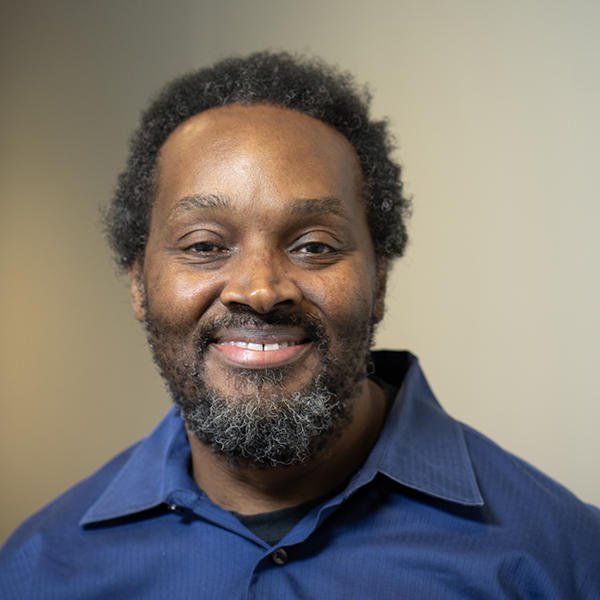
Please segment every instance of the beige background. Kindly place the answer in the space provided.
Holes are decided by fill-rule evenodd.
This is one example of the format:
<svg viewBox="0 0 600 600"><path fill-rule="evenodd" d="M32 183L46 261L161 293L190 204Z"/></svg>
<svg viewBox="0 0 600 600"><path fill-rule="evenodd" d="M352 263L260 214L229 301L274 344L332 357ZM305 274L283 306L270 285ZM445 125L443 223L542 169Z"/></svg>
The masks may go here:
<svg viewBox="0 0 600 600"><path fill-rule="evenodd" d="M151 429L170 404L145 348L144 336L131 316L125 282L115 276L99 227L98 207L106 203L125 157L126 141L147 98L167 79L226 55L269 47L313 52L354 72L360 80L370 82L375 95L374 114L392 118L408 190L416 202L408 255L394 270L385 322L377 339L380 347L408 347L418 354L445 408L569 486L585 501L600 504L600 481L598 476L600 397L597 383L600 329L598 160L600 156L600 2L591 1L473 0L375 0L352 2L319 0L121 1L34 2L27 0L2 7L2 28L0 286L1 507L0 540L23 518Z"/></svg>

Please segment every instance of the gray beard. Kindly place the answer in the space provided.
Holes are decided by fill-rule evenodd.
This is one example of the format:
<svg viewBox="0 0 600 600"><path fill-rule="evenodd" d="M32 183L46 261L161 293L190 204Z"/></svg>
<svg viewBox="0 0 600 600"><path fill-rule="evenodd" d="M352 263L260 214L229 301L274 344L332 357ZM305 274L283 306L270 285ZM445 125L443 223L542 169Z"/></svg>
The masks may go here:
<svg viewBox="0 0 600 600"><path fill-rule="evenodd" d="M259 390L252 394L237 395L233 398L224 396L206 386L193 403L176 401L190 432L203 442L211 445L215 452L227 457L233 463L249 463L265 467L301 464L313 458L339 431L349 419L351 395L332 394L323 381L324 377L318 377L310 387L290 395L283 389L264 394Z"/></svg>
<svg viewBox="0 0 600 600"><path fill-rule="evenodd" d="M190 363L182 360L181 343L175 334L169 334L148 319L147 327L155 361L159 367L190 434L234 464L252 465L263 468L303 464L315 458L337 437L350 420L353 402L360 389L358 385L366 376L373 329L373 325L370 320L360 324L354 323L349 327L342 355L333 360L329 352L329 342L320 323L304 323L312 332L312 338L322 362L322 369L306 387L294 393L286 391L286 367L256 371L232 368L231 376L239 378L244 391L231 396L223 394L211 387L203 375L203 358L207 348L206 335L198 338L195 359ZM232 317L229 324L238 323L243 319ZM257 318L245 316L244 322Z"/></svg>

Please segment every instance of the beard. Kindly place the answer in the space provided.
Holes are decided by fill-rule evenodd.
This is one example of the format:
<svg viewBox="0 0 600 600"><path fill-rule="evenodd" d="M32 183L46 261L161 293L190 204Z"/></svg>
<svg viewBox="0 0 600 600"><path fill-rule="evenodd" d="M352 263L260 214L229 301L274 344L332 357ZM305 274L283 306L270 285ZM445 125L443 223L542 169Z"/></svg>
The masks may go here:
<svg viewBox="0 0 600 600"><path fill-rule="evenodd" d="M351 419L353 401L360 391L359 383L366 377L375 322L370 314L358 323L355 315L337 326L334 332L340 348L334 353L323 321L313 315L304 315L277 309L263 316L241 305L222 317L203 321L192 332L187 332L152 317L146 303L146 326L154 360L157 364L190 434L235 465L253 465L260 468L298 465L313 460L340 434ZM235 392L227 393L212 386L206 375L205 360L210 344L220 328L252 327L260 328L268 325L301 327L311 341L319 358L320 368L302 388L290 392L289 383L295 369L294 364L275 368L255 369L227 367L229 380L234 382Z"/></svg>

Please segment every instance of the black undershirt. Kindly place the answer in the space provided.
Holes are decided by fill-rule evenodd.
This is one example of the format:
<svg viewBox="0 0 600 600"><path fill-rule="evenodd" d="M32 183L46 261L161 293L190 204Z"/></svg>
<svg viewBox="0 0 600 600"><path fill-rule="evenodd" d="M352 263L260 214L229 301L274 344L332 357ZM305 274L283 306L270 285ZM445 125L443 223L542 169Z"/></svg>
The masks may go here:
<svg viewBox="0 0 600 600"><path fill-rule="evenodd" d="M250 515L243 515L233 511L232 514L238 518L247 528L270 545L274 545L280 541L310 510L322 502L325 498L321 497L292 507L286 508L270 512Z"/></svg>

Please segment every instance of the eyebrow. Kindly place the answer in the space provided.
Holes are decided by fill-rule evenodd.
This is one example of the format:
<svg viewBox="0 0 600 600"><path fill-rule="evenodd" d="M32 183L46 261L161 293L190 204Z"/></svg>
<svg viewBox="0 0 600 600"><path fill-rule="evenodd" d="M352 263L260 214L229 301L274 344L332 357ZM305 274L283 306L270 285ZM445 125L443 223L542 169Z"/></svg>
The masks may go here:
<svg viewBox="0 0 600 600"><path fill-rule="evenodd" d="M291 202L291 213L295 216L304 217L334 214L350 221L350 217L343 202L337 197L329 196L320 198L304 198L296 199ZM215 194L207 195L192 195L186 196L179 200L171 210L167 220L171 220L189 213L196 210L221 209L230 207L232 203L229 197Z"/></svg>
<svg viewBox="0 0 600 600"><path fill-rule="evenodd" d="M333 214L349 220L350 218L344 204L339 198L333 197L299 199L292 201L291 211L293 215L303 217Z"/></svg>
<svg viewBox="0 0 600 600"><path fill-rule="evenodd" d="M200 209L220 209L228 207L230 203L229 197L213 194L207 195L193 195L187 196L177 201L175 205L169 213L168 220L183 216L188 213Z"/></svg>

